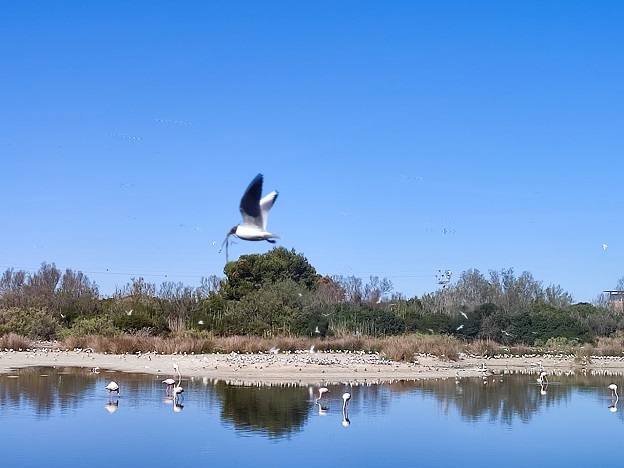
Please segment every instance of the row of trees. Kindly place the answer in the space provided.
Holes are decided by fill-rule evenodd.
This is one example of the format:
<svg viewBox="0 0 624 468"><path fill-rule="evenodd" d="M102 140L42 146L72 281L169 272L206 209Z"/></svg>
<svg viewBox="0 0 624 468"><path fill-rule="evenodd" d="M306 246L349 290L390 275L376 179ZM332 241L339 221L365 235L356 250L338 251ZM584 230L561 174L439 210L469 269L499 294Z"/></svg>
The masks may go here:
<svg viewBox="0 0 624 468"><path fill-rule="evenodd" d="M279 247L261 255L245 255L225 266L225 278L211 276L203 279L198 287L166 281L159 286L136 277L110 297L101 297L96 284L80 272L69 270L62 272L52 264L44 264L34 274L9 269L0 277L0 334L10 331L45 339L65 334L110 334L121 333L165 334L189 329L207 331L220 335L249 334L268 336L280 334L319 336L334 334L388 335L409 332L454 334L466 338L491 338L506 343L534 343L560 337L572 340L587 341L624 329L622 317L603 305L573 304L571 296L558 285L545 286L526 272L518 276L511 269L491 272L487 276L476 270L466 270L454 284L421 297L405 298L394 292L392 282L385 278L371 277L366 281L353 276L320 276L303 255Z"/></svg>

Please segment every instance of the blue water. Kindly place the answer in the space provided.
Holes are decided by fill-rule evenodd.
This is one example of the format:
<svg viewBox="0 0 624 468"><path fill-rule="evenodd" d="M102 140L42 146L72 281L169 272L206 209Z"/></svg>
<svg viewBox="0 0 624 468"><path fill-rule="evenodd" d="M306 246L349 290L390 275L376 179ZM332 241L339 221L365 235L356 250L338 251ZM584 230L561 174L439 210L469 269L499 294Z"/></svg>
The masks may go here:
<svg viewBox="0 0 624 468"><path fill-rule="evenodd" d="M406 382L377 386L331 386L324 403L329 408L320 415L307 387L240 387L198 379L183 381L185 389L183 404L176 413L172 402L166 399L161 377L115 373L90 374L87 370L31 368L0 376L0 436L3 466L14 467L235 466L275 467L301 465L350 466L465 466L502 465L508 467L542 466L557 467L583 466L624 467L618 439L624 429L623 410L613 413L608 408L612 402L608 383L624 384L623 377L554 376L543 395L533 376L513 375L488 379L487 385L477 379ZM346 390L352 394L348 415L350 424L344 428L341 396ZM110 400L103 386L112 379L122 387L119 398Z"/></svg>

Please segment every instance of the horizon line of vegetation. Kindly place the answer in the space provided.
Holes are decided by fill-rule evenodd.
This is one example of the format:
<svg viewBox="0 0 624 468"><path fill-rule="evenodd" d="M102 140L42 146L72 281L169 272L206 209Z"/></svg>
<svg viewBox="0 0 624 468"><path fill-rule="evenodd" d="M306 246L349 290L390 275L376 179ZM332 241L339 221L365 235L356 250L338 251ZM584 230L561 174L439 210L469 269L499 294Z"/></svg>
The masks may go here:
<svg viewBox="0 0 624 468"><path fill-rule="evenodd" d="M610 307L604 298L593 303L573 303L572 296L559 285L545 286L528 272L516 275L512 268L489 272L488 276L474 269L462 272L457 281L439 290L417 297L407 298L394 290L390 279L373 276L366 281L354 276L321 276L302 254L278 246L265 254L244 255L226 265L223 279L214 275L203 278L198 288L167 280L158 287L141 277L134 278L110 297L101 297L96 283L81 272L68 269L62 272L52 263L43 263L37 272L8 269L0 276L0 337L11 333L32 339L47 340L76 338L95 335L109 337L128 335L139 337L171 337L186 333L219 337L242 335L270 338L285 336L320 338L353 336L387 337L406 334L448 335L463 341L488 340L507 346L543 346L550 342L565 346L573 346L585 343L595 344L600 337L619 337L624 331L624 316Z"/></svg>

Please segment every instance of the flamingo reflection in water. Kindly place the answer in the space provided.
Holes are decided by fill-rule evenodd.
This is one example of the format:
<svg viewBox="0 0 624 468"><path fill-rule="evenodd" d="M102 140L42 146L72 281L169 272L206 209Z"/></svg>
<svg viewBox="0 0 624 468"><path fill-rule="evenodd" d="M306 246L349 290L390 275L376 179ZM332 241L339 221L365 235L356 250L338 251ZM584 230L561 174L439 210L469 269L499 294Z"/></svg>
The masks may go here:
<svg viewBox="0 0 624 468"><path fill-rule="evenodd" d="M117 398L116 400L112 400L107 403L104 408L110 414L111 414L115 413L118 409L119 404L119 400Z"/></svg>

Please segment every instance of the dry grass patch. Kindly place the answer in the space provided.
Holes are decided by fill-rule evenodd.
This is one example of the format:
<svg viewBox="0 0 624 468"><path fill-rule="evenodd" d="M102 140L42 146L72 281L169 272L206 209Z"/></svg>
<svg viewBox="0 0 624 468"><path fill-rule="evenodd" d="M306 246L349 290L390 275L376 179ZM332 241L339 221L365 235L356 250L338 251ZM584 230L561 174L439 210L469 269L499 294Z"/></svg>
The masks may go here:
<svg viewBox="0 0 624 468"><path fill-rule="evenodd" d="M14 333L10 333L4 335L0 337L0 349L5 350L3 349L24 350L32 347L32 341L25 337Z"/></svg>

